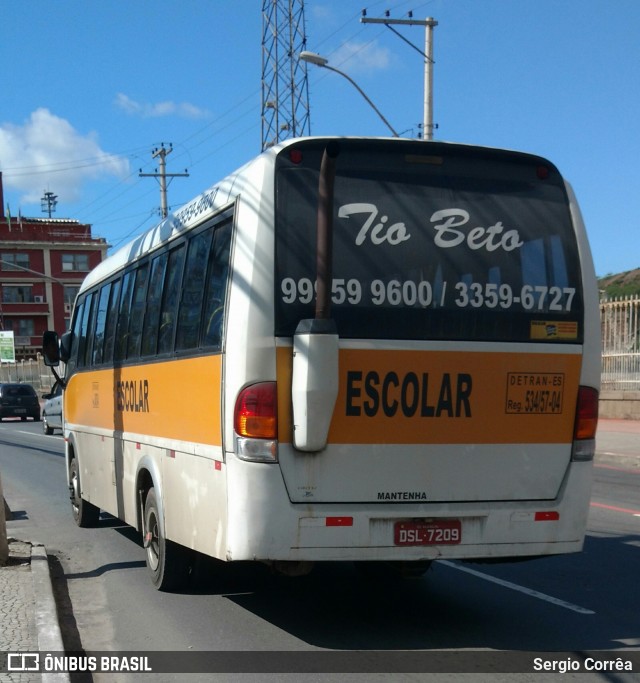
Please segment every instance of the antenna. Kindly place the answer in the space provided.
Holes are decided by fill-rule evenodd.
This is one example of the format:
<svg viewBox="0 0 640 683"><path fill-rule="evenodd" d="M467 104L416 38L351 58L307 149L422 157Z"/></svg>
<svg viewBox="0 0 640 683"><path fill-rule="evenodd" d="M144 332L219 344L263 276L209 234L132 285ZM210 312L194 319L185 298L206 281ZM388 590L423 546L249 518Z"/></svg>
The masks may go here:
<svg viewBox="0 0 640 683"><path fill-rule="evenodd" d="M47 214L50 219L56 210L58 196L49 191L44 191L44 195L41 199L41 211Z"/></svg>

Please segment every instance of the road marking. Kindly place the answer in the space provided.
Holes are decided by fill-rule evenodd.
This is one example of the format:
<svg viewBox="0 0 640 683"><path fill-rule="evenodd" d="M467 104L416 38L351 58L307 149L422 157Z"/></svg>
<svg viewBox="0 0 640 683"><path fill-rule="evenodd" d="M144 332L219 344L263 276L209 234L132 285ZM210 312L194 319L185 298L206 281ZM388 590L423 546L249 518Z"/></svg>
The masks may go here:
<svg viewBox="0 0 640 683"><path fill-rule="evenodd" d="M23 430L10 430L15 434L22 434L30 436L46 436L42 433L38 432L34 432Z"/></svg>
<svg viewBox="0 0 640 683"><path fill-rule="evenodd" d="M604 504L600 503L590 502L590 506L605 509L613 511L627 513L640 518L640 511L636 510L618 507Z"/></svg>
<svg viewBox="0 0 640 683"><path fill-rule="evenodd" d="M461 566L449 561L440 560L439 563L454 569L470 574L474 576L501 586L550 603L581 614L590 615L596 614L593 611L534 590L521 586L517 584L494 577L470 568Z"/></svg>
<svg viewBox="0 0 640 683"><path fill-rule="evenodd" d="M640 469L624 468L616 466L606 465L601 464L597 464L593 466L597 469L605 469L617 471L634 474L640 474ZM604 455L618 455L618 457L624 457L624 454L604 453Z"/></svg>
<svg viewBox="0 0 640 683"><path fill-rule="evenodd" d="M32 431L15 429L10 431L15 434L22 434L30 436L45 437L50 437L55 435L47 435L43 433L45 432L39 431ZM60 433L58 436L62 435Z"/></svg>

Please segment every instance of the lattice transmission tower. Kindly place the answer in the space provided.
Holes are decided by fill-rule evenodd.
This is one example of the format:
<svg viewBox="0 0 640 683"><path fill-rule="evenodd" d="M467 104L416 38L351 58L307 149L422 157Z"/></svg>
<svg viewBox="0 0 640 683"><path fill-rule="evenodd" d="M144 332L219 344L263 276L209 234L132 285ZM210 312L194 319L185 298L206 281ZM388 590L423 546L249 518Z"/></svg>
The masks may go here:
<svg viewBox="0 0 640 683"><path fill-rule="evenodd" d="M306 63L299 61L299 53L306 49L306 36L304 14L304 0L263 0L262 71L262 151L278 142L293 137L310 134L310 117Z"/></svg>

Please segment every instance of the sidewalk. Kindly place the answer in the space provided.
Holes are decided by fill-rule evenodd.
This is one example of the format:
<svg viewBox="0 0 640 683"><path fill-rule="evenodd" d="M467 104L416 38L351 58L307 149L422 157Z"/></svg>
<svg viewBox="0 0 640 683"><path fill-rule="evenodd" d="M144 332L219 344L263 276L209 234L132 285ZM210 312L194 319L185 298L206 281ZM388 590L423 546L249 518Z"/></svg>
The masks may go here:
<svg viewBox="0 0 640 683"><path fill-rule="evenodd" d="M7 566L0 568L0 624L0 650L9 652L28 651L38 651L37 630L35 620L35 594L31 571L31 545L9 538L9 561ZM38 675L4 673L6 669L0 668L9 681L23 681L40 680Z"/></svg>
<svg viewBox="0 0 640 683"><path fill-rule="evenodd" d="M44 546L35 545L11 538L12 524L8 520L7 533L9 540L9 563L0 567L0 652L20 652L63 653L64 649L53 592L47 555ZM70 680L68 674L9 673L6 669L6 656L0 659L0 675L3 681L14 683L36 683L40 681L47 683L66 683ZM640 434L640 421L618 420L607 420L599 421L598 433ZM620 455L619 459L625 466L640 467L640 448L637 456ZM602 461L618 457L615 453L601 453L595 459Z"/></svg>
<svg viewBox="0 0 640 683"><path fill-rule="evenodd" d="M62 653L64 649L53 593L47 556L45 548L11 538L10 529L8 529L9 555L8 563L0 568L0 651L4 653ZM61 673L49 674L7 672L7 656L0 658L0 678L11 683L66 683L70 680L68 674ZM20 660L12 660L13 666Z"/></svg>

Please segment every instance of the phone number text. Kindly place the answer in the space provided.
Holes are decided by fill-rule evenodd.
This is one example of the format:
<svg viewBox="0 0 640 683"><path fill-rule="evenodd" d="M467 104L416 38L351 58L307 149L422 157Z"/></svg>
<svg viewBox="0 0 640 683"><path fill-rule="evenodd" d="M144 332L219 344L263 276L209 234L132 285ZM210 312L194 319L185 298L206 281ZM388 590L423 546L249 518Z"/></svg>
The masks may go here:
<svg viewBox="0 0 640 683"><path fill-rule="evenodd" d="M439 284L436 292L430 281L396 280L385 281L377 279L363 285L359 280L353 279L332 279L332 302L336 305L346 304L356 306L362 303L377 306L408 307L422 307L454 305L459 308L510 309L516 307L529 311L570 312L577 289L571 287L523 285L519 290L507 284L457 282L452 288L453 294L447 300L447 282ZM281 281L281 297L285 304L309 304L315 299L316 284L309 278L296 279L289 277Z"/></svg>

